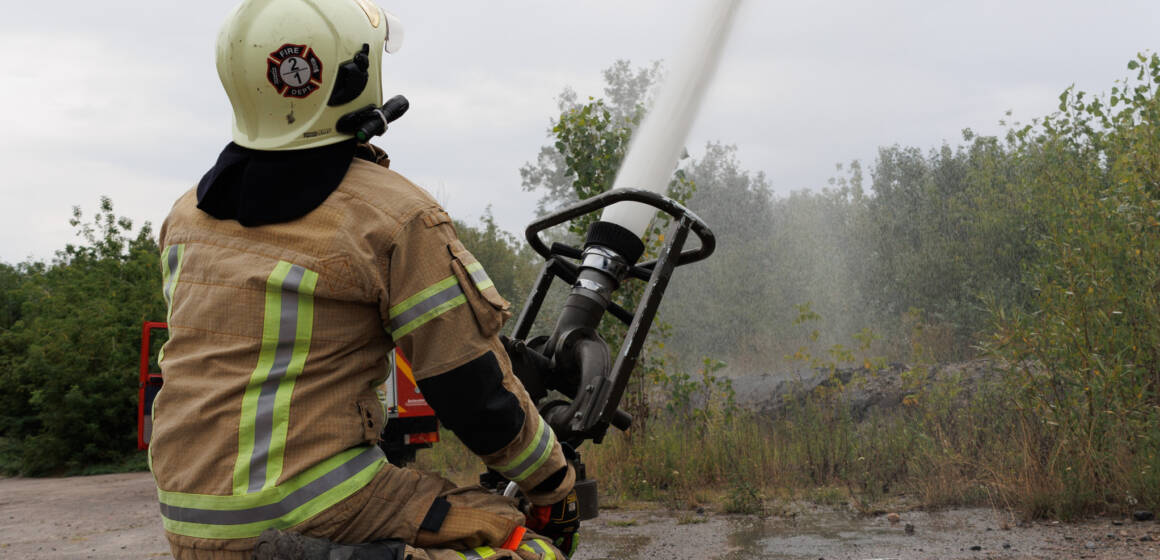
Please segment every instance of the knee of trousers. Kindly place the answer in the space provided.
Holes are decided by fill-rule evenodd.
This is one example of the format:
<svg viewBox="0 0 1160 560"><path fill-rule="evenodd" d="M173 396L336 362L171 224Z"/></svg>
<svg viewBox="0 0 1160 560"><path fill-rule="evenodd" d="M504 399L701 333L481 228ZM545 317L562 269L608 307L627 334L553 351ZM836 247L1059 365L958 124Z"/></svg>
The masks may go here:
<svg viewBox="0 0 1160 560"><path fill-rule="evenodd" d="M441 476L408 468L397 468L387 464L369 486L369 497L347 526L337 537L343 542L366 542L378 539L397 539L419 548L469 549L480 546L497 546L505 541L515 528L526 521L513 500L488 491L479 486L459 487Z"/></svg>

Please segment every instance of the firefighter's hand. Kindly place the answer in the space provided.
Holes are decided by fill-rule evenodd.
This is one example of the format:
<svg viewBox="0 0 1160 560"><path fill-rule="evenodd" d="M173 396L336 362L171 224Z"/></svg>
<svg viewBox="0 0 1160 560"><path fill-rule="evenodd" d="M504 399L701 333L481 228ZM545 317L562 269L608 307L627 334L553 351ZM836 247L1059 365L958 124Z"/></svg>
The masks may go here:
<svg viewBox="0 0 1160 560"><path fill-rule="evenodd" d="M513 340L501 334L500 339L508 355L512 368L513 373L525 387L534 402L537 402L548 394L547 382L551 374L551 363L543 355L526 345L523 341Z"/></svg>
<svg viewBox="0 0 1160 560"><path fill-rule="evenodd" d="M546 506L531 506L527 521L527 527L539 534L552 540L556 548L570 557L574 554L578 544L578 534L580 525L578 497L574 489L565 498L554 504Z"/></svg>

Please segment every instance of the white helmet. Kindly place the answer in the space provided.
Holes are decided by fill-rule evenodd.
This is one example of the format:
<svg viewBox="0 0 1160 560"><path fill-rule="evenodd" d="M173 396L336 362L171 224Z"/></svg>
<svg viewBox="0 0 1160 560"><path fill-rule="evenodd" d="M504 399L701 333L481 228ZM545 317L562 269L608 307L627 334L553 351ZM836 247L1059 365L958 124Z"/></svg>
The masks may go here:
<svg viewBox="0 0 1160 560"><path fill-rule="evenodd" d="M397 52L402 42L402 28L398 19L378 7L370 0L245 0L231 14L221 29L217 45L217 70L234 111L234 142L246 148L262 150L292 150L324 146L352 138L337 131L336 124L341 116L368 107L382 105L381 52Z"/></svg>

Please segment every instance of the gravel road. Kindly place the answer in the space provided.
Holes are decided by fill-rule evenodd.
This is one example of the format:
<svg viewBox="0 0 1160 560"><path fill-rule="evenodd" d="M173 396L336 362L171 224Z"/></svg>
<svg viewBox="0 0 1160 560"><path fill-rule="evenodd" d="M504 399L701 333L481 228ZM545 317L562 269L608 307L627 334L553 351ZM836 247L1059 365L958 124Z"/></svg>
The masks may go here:
<svg viewBox="0 0 1160 560"><path fill-rule="evenodd" d="M1018 527L1009 516L984 509L965 509L936 512L904 512L896 524L884 516L862 517L843 511L802 506L794 515L764 518L656 510L607 510L583 528L581 549L574 560L715 559L827 560L1012 559L1082 558L1100 560L1144 558L1160 560L1160 525L1155 521L1140 523L1129 520L1095 519L1073 524L1039 523ZM166 558L170 556L161 526L152 479L147 472L99 476L47 479L0 479L0 559L50 559L65 558L126 559Z"/></svg>
<svg viewBox="0 0 1160 560"><path fill-rule="evenodd" d="M149 472L84 477L21 479L0 479L0 558L25 559L85 558L104 559L135 559L171 557L164 535L158 510L156 488Z"/></svg>

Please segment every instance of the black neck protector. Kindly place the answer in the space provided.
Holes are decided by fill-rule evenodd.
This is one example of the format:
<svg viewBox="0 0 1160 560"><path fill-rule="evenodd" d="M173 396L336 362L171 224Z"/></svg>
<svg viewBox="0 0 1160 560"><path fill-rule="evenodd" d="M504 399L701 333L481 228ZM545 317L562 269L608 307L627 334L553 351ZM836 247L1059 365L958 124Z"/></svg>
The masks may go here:
<svg viewBox="0 0 1160 560"><path fill-rule="evenodd" d="M197 188L198 208L218 219L232 219L248 227L292 221L306 215L322 204L343 179L356 153L356 141L352 139L322 147L297 150L269 151L248 149L231 142L222 151L215 165L202 178Z"/></svg>

